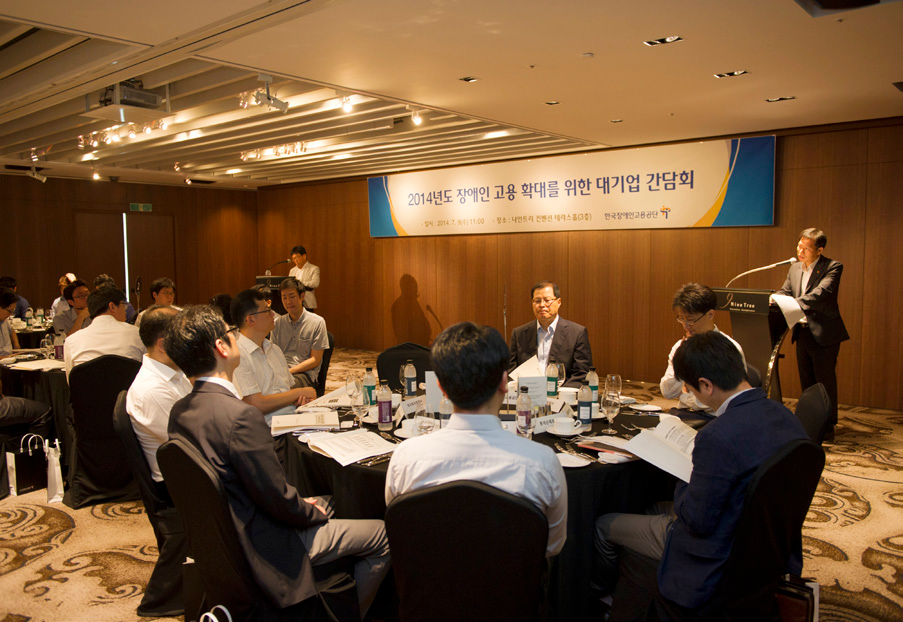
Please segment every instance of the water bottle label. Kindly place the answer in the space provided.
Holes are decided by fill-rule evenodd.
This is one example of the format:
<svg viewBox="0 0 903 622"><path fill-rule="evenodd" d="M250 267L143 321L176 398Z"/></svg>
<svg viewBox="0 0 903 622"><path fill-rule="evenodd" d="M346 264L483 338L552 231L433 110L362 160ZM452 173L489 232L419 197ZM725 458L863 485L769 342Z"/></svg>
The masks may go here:
<svg viewBox="0 0 903 622"><path fill-rule="evenodd" d="M405 382L406 386L406 395L411 396L416 395L417 389L416 377L414 378L406 378Z"/></svg>
<svg viewBox="0 0 903 622"><path fill-rule="evenodd" d="M578 408L580 422L584 424L591 424L592 406L592 402L580 402Z"/></svg>
<svg viewBox="0 0 903 622"><path fill-rule="evenodd" d="M378 404L378 423L391 423L392 419L391 408L391 401L380 401Z"/></svg>
<svg viewBox="0 0 903 622"><path fill-rule="evenodd" d="M598 389L598 385L592 386L594 385L590 385L590 386L592 393L592 398L593 402L598 402L599 398Z"/></svg>
<svg viewBox="0 0 903 622"><path fill-rule="evenodd" d="M374 404L376 401L376 389L375 385L368 385L364 387L367 393L369 402L370 404Z"/></svg>
<svg viewBox="0 0 903 622"><path fill-rule="evenodd" d="M549 379L547 382L547 396L553 396L557 394L557 378L555 379Z"/></svg>

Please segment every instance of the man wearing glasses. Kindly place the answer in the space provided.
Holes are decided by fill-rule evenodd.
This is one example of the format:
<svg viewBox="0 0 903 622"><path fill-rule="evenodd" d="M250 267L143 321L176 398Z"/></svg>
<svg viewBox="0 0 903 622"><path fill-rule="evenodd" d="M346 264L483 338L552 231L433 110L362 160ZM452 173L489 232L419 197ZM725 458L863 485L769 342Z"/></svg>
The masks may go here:
<svg viewBox="0 0 903 622"><path fill-rule="evenodd" d="M273 330L275 313L268 307L264 296L259 290L249 289L238 293L231 303L231 317L240 330L237 342L241 356L240 363L235 371L233 381L245 402L258 408L269 425L273 415L291 414L297 406L316 397L315 389L308 387L292 389L293 379L286 365L283 351L266 337Z"/></svg>
<svg viewBox="0 0 903 622"><path fill-rule="evenodd" d="M69 307L61 313L55 313L53 320L53 329L56 334L69 336L79 330L88 326L91 322L88 309L87 301L89 294L89 288L83 280L78 279L73 281L63 289L63 298Z"/></svg>
<svg viewBox="0 0 903 622"><path fill-rule="evenodd" d="M541 370L545 370L550 359L565 366L565 380L562 386L579 387L593 363L587 329L583 326L560 317L558 313L562 303L559 286L552 281L542 281L534 285L531 290L532 308L536 321L525 324L515 329L511 334L509 373L532 357L536 356Z"/></svg>
<svg viewBox="0 0 903 622"><path fill-rule="evenodd" d="M676 378L673 366L673 358L680 345L693 335L706 333L711 331L720 332L714 322L714 316L717 300L715 293L707 286L696 283L687 283L677 290L672 301L672 309L676 315L676 319L684 331L683 337L675 343L670 352L666 371L660 382L660 389L663 396L668 399L679 398L680 408L692 410L701 410L714 415L714 410L696 400L692 393L684 390L684 383ZM745 368L746 363L742 348L731 336L725 335L740 353Z"/></svg>

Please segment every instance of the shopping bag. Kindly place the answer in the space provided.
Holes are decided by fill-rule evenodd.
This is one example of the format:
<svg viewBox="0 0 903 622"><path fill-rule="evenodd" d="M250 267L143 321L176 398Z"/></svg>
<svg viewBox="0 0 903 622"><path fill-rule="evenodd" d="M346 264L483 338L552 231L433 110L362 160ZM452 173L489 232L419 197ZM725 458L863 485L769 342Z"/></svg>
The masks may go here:
<svg viewBox="0 0 903 622"><path fill-rule="evenodd" d="M227 608L222 605L216 605L208 612L204 613L201 617L199 622L233 622L232 616ZM224 616L221 620L215 612L220 609L224 614Z"/></svg>
<svg viewBox="0 0 903 622"><path fill-rule="evenodd" d="M44 451L47 462L47 503L62 502L64 491L63 481L61 472L59 440L55 438L55 445L51 447L49 439L44 441Z"/></svg>
<svg viewBox="0 0 903 622"><path fill-rule="evenodd" d="M47 472L45 468L45 462L44 449L42 443L43 439L38 435L28 434L22 437L18 451L6 452L7 467L9 480L10 495L20 495L46 487L47 483Z"/></svg>

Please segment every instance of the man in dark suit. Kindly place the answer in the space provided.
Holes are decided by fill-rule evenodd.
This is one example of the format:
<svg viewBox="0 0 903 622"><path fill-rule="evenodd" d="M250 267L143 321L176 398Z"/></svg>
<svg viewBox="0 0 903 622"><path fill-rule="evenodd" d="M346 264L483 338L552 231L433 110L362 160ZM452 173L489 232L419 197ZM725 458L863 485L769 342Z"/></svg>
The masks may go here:
<svg viewBox="0 0 903 622"><path fill-rule="evenodd" d="M824 232L815 228L808 228L801 232L797 250L799 262L791 265L786 280L778 293L794 297L805 314L804 318L793 327L792 339L796 344L797 361L802 390L819 382L823 384L829 397L831 410L830 420L831 428L827 433L826 440L833 440L833 427L837 422L837 394L836 365L841 342L850 339L840 314L837 299L843 267L842 263L824 257L823 252L827 240Z"/></svg>
<svg viewBox="0 0 903 622"><path fill-rule="evenodd" d="M562 303L559 287L555 282L543 281L534 285L531 291L532 307L536 321L525 324L515 329L512 333L510 341L510 356L509 373L534 356L538 358L540 369L545 370L550 360L565 366L565 380L562 386L579 387L593 363L587 328L559 317L558 312Z"/></svg>
<svg viewBox="0 0 903 622"><path fill-rule="evenodd" d="M164 350L194 383L193 391L173 405L168 428L169 438L178 438L199 450L217 474L228 495L238 537L258 583L275 605L285 608L315 595L315 589L311 566L330 562L349 555L361 557L354 572L362 616L366 613L390 564L387 538L382 520L332 520L327 498L302 498L294 487L288 484L275 452L273 438L260 410L242 401L230 379L241 359L237 343L237 328L229 329L219 314L209 307L194 306L183 309L173 319L164 339Z"/></svg>

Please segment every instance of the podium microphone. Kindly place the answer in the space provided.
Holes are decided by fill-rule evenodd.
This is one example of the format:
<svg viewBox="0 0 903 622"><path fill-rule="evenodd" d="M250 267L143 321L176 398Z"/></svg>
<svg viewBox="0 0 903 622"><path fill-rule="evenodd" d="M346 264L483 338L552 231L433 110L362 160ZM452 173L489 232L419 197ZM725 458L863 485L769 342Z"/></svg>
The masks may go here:
<svg viewBox="0 0 903 622"><path fill-rule="evenodd" d="M736 276L729 281L725 287L729 287L734 281L741 277L757 272L766 270L780 266L795 263L799 261L796 257L790 257L792 258L775 263L746 271Z"/></svg>
<svg viewBox="0 0 903 622"><path fill-rule="evenodd" d="M286 259L277 262L271 265L265 272L265 276L271 276L271 269L278 265L288 263L292 263L292 259Z"/></svg>

